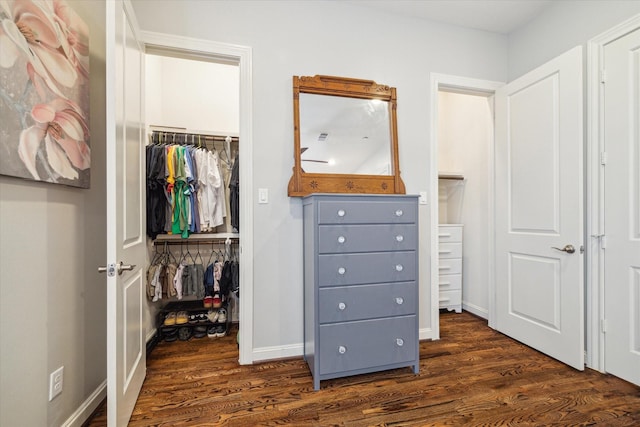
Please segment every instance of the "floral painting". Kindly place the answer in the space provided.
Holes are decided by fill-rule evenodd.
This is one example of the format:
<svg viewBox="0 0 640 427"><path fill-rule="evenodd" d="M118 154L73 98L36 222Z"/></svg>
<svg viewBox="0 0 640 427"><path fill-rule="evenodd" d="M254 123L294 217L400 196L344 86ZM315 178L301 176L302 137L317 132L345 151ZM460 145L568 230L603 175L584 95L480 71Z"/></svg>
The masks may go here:
<svg viewBox="0 0 640 427"><path fill-rule="evenodd" d="M89 130L89 28L72 7L64 0L0 0L0 174L85 188L89 188L91 157Z"/></svg>

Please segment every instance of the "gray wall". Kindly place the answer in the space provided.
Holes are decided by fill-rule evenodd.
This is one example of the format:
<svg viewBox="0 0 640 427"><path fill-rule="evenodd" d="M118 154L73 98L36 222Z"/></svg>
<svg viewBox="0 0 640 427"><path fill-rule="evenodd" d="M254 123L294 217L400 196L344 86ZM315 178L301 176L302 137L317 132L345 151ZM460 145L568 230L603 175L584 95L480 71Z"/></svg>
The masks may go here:
<svg viewBox="0 0 640 427"><path fill-rule="evenodd" d="M509 36L505 36L381 13L341 2L179 1L133 0L142 29L253 47L253 120L254 143L253 186L270 188L270 204L254 206L254 284L255 288L254 347L297 345L302 342L302 229L300 200L287 198L286 190L293 163L291 75L326 74L374 80L397 87L401 173L410 194L429 188L429 72L435 72L498 81L512 79L640 11L638 1L558 2L533 22ZM102 384L106 376L106 347L105 280L94 271L105 259L105 149L104 2L69 0L91 27L91 107L92 185L89 191L0 177L0 426L54 426L64 421ZM429 206L420 207L421 244L421 328L430 327L428 314ZM48 372L65 365L64 393L49 403L47 398Z"/></svg>
<svg viewBox="0 0 640 427"><path fill-rule="evenodd" d="M92 159L91 170L91 189L85 190L0 176L0 426L57 426L69 418L106 378L106 333L105 278L96 274L96 267L106 259L105 232L105 12L103 2L68 1L89 26L91 47L90 67L91 89L90 122ZM64 386L62 394L48 403L48 373L64 365Z"/></svg>
<svg viewBox="0 0 640 427"><path fill-rule="evenodd" d="M401 172L408 192L414 194L429 188L429 72L438 72L498 81L506 79L506 36L396 16L341 2L291 1L257 1L227 2L134 0L133 4L141 29L253 47L253 165L246 165L252 169L254 191L265 186L270 191L269 204L254 205L254 351L282 346L301 346L303 337L302 286L302 214L300 200L287 197L287 186L293 166L292 76L323 74L368 79L397 87L398 98L398 122ZM430 328L429 299L429 206L420 206L421 243L421 329Z"/></svg>
<svg viewBox="0 0 640 427"><path fill-rule="evenodd" d="M508 77L510 81L578 45L585 45L584 58L586 64L586 43L592 38L639 13L640 13L640 0L614 0L604 1L582 0L564 0L556 1L533 21L509 34L508 43Z"/></svg>

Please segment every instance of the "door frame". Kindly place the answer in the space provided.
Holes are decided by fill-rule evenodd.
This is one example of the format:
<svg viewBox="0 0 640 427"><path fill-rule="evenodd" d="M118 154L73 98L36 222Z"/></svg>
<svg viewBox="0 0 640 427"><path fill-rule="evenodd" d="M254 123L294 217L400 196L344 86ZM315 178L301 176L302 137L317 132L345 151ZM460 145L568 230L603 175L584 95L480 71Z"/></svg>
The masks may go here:
<svg viewBox="0 0 640 427"><path fill-rule="evenodd" d="M438 92L442 89L477 95L492 96L498 88L504 86L503 82L490 81L444 74L430 73L431 113L430 156L429 190L430 216L430 279L431 287L430 291L431 303L430 307L431 337L419 337L421 338L439 339L439 297L438 280L439 262L438 255L439 251L438 232L438 140ZM488 171L489 217L491 221L488 225L488 245L487 249L489 254L488 277L488 302L489 327L494 327L495 319L495 308L494 235L495 228L493 220L494 216L494 150L495 140L491 138L489 148Z"/></svg>
<svg viewBox="0 0 640 427"><path fill-rule="evenodd" d="M242 296L239 300L239 320L241 331L239 335L239 364L253 364L253 210L252 197L253 193L252 158L252 148L253 144L252 131L252 51L251 47L223 43L155 32L141 31L140 37L145 49L151 47L159 51L171 51L183 53L187 57L203 57L215 61L238 65L240 93L239 104L239 150L242 154L242 165L238 171L242 189L240 193L239 264L240 285Z"/></svg>
<svg viewBox="0 0 640 427"><path fill-rule="evenodd" d="M602 253L602 236L604 232L604 174L601 155L604 144L603 110L604 104L601 90L602 72L604 57L604 46L628 33L640 28L640 13L591 39L587 44L587 119L586 166L586 198L585 217L586 231L585 242L588 242L585 252L586 277L586 363L589 367L605 373L604 353L605 349L605 335L603 331L604 319L604 257Z"/></svg>

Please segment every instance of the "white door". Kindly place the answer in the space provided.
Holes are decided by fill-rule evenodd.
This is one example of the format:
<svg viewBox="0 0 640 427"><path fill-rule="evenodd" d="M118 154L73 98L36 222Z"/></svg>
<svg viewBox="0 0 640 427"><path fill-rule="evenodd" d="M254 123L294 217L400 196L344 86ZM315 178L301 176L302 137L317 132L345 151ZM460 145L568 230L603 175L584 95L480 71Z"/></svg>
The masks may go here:
<svg viewBox="0 0 640 427"><path fill-rule="evenodd" d="M137 30L130 3L119 0L106 2L107 14L107 142L107 325L107 414L109 426L122 426L127 425L146 373L146 336L143 326L144 307L146 303L144 291L144 277L146 257L144 177L142 97L142 84L143 58L141 48L136 36Z"/></svg>
<svg viewBox="0 0 640 427"><path fill-rule="evenodd" d="M582 51L578 46L496 91L495 206L496 329L503 333L577 369L584 369L583 260L581 249L583 242L583 176L582 153L583 140L582 65Z"/></svg>
<svg viewBox="0 0 640 427"><path fill-rule="evenodd" d="M604 231L606 238L606 247L604 251L604 297L606 326L605 337L605 370L610 373L640 386L640 28L632 32L604 46L604 66L606 77L603 87L604 111L604 149L606 153L604 205Z"/></svg>

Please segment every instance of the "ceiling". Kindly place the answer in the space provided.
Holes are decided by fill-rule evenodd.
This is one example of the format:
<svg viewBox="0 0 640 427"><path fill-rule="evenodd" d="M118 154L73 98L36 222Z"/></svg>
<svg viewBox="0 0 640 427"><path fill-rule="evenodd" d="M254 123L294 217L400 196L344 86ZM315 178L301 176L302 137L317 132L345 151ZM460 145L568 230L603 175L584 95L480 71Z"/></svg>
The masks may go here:
<svg viewBox="0 0 640 427"><path fill-rule="evenodd" d="M543 10L552 4L554 0L352 0L347 2L353 5L377 9L385 12L422 19L426 19L470 28L503 34L507 34L532 20Z"/></svg>

